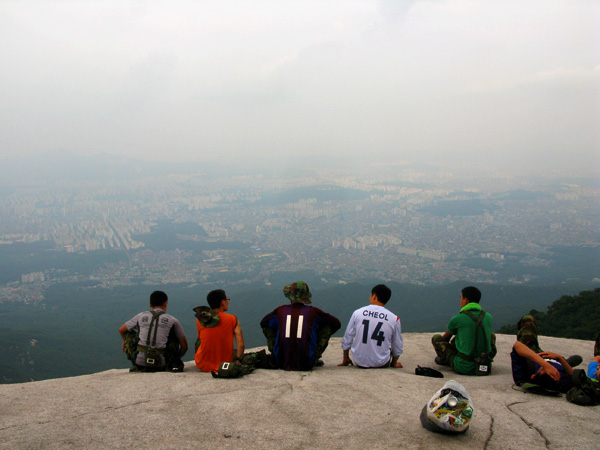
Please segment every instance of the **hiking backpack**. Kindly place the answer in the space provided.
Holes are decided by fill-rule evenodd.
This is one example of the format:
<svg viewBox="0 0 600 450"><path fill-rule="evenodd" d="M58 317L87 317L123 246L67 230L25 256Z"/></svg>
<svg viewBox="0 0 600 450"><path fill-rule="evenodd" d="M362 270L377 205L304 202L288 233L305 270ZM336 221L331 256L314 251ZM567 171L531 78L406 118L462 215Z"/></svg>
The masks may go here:
<svg viewBox="0 0 600 450"><path fill-rule="evenodd" d="M461 311L475 321L475 344L473 352L475 356L471 355L467 355L461 352L457 351L457 355L468 361L475 362L476 366L475 370L475 374L481 376L491 374L491 364L493 360L489 353L485 351L477 355L478 349L478 345L479 327L483 333L484 338L485 340L485 330L482 324L483 319L485 315L485 311L481 310L479 315L477 318L471 311ZM487 349L487 339L485 348Z"/></svg>
<svg viewBox="0 0 600 450"><path fill-rule="evenodd" d="M157 311L151 310L152 318L149 327L146 341L149 346L142 346L138 344L137 350L145 354L145 362L147 367L159 367L161 362L161 357L165 352L165 348L156 348L156 341L158 326L158 321L160 316L166 312L161 310ZM154 332L152 336L152 331Z"/></svg>

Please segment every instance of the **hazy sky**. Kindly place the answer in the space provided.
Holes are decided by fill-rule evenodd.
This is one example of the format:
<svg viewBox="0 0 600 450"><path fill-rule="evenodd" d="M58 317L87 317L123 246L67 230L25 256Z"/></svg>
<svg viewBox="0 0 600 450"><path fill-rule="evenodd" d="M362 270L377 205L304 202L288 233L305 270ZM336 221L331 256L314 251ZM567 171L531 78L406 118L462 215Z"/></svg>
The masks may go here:
<svg viewBox="0 0 600 450"><path fill-rule="evenodd" d="M600 156L600 2L592 0L378 1L100 1L0 1L0 157L64 151L82 155L105 153L154 160L191 160L232 161L320 156L379 161L481 161L558 169L599 168Z"/></svg>

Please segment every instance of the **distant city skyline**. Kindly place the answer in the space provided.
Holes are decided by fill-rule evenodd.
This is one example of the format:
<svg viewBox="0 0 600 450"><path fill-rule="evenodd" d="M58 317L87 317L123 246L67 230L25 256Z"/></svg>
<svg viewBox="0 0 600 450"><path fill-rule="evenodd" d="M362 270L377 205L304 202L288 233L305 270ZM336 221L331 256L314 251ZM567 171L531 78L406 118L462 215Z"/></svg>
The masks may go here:
<svg viewBox="0 0 600 450"><path fill-rule="evenodd" d="M151 161L207 161L222 164L268 164L288 170L312 158L332 162L343 160L353 164L419 162L465 166L478 165L543 173L597 173L600 167L600 3L588 1L475 1L451 0L291 2L264 1L124 1L37 1L0 3L0 65L0 158L54 154L84 156L107 154Z"/></svg>

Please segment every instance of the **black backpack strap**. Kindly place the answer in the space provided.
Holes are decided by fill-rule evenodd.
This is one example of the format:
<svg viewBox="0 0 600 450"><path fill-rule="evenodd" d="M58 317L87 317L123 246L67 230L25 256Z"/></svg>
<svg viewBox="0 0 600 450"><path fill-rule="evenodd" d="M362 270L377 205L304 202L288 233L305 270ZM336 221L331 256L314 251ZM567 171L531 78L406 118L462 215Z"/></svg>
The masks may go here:
<svg viewBox="0 0 600 450"><path fill-rule="evenodd" d="M166 312L161 310L157 311L152 310L151 312L153 317L150 324L146 341L149 345L150 348L156 347L156 341L158 326L158 320L160 316ZM154 333L151 342L150 340L151 334L154 327Z"/></svg>
<svg viewBox="0 0 600 450"><path fill-rule="evenodd" d="M479 315L477 317L470 311L461 311L475 321L476 325L475 324L476 329L475 336L475 343L474 350L475 356L471 355L467 355L461 352L457 351L457 355L463 359L474 363L476 357L478 356L478 336L479 334L478 329L481 328L485 340L485 331L482 324L483 319L485 316L485 311L481 310ZM486 349L487 347L487 340L486 342Z"/></svg>

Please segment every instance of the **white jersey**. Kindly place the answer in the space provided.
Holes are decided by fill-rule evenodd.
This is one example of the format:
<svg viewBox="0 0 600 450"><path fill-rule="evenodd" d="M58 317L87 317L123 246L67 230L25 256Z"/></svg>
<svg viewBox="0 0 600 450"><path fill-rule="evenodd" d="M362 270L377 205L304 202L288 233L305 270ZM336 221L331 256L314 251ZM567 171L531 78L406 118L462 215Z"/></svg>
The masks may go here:
<svg viewBox="0 0 600 450"><path fill-rule="evenodd" d="M390 356L400 356L403 352L403 345L400 318L382 306L374 305L369 305L355 311L349 322L343 338L342 345L343 350L351 349L354 362L361 367L382 367L390 361Z"/></svg>

